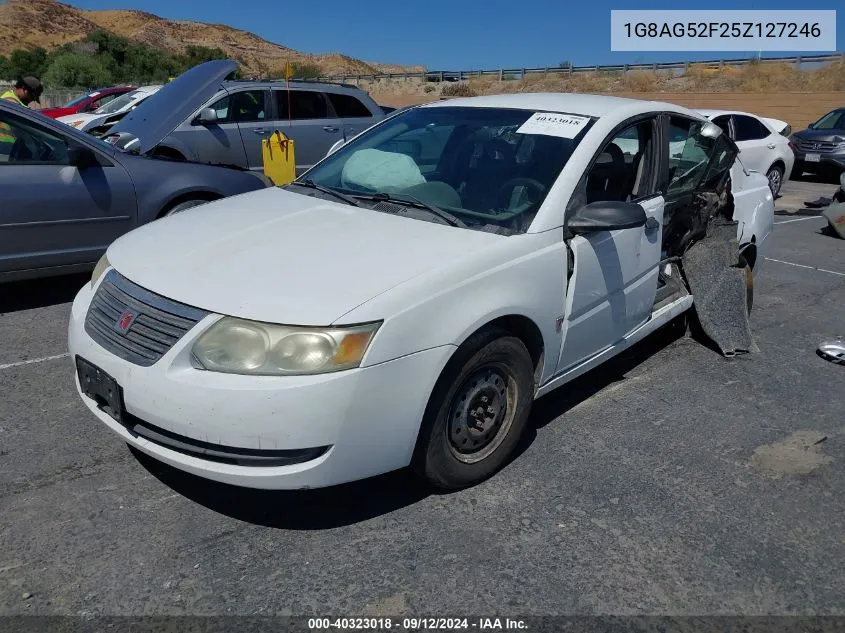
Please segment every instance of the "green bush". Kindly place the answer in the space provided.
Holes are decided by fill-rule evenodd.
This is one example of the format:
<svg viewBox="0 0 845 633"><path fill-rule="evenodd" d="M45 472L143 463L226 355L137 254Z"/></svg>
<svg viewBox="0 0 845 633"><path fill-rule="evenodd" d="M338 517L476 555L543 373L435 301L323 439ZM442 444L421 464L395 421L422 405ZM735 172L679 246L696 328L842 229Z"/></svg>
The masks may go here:
<svg viewBox="0 0 845 633"><path fill-rule="evenodd" d="M77 53L65 53L53 59L43 77L43 82L49 86L59 86L73 88L93 88L110 84L113 79L111 73L97 58Z"/></svg>
<svg viewBox="0 0 845 633"><path fill-rule="evenodd" d="M0 55L0 81L7 80L11 80L15 78L11 62L6 56Z"/></svg>
<svg viewBox="0 0 845 633"><path fill-rule="evenodd" d="M12 52L9 59L11 66L12 79L22 75L34 75L40 77L44 74L49 63L47 52L41 48L35 48L33 49L18 49Z"/></svg>
<svg viewBox="0 0 845 633"><path fill-rule="evenodd" d="M96 30L82 40L61 47L49 53L40 48L15 50L7 61L8 67L4 63L5 58L0 57L0 79L12 79L21 74L31 74L41 77L48 89L100 86L116 83L144 84L162 83L194 66L207 61L228 58L220 48L208 48L200 46L188 46L183 54L175 55L145 45L133 43L127 39L103 30Z"/></svg>

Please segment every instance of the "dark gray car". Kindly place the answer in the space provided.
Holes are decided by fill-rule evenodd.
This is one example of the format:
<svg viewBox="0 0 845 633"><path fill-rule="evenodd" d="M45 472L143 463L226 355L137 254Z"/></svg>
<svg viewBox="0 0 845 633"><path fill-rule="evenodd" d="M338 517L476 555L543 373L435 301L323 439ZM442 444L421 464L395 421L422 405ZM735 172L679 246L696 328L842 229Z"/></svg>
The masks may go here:
<svg viewBox="0 0 845 633"><path fill-rule="evenodd" d="M0 282L91 269L114 239L134 228L168 214L211 200L264 188L271 184L262 174L213 166L131 155L93 137L22 106L0 100Z"/></svg>
<svg viewBox="0 0 845 633"><path fill-rule="evenodd" d="M795 165L792 172L799 175L803 172L822 174L828 173L838 175L845 170L845 108L839 108L825 115L806 129L795 133L790 139L792 143L795 156Z"/></svg>
<svg viewBox="0 0 845 633"><path fill-rule="evenodd" d="M262 140L278 130L295 141L297 173L302 173L323 158L338 140L347 140L383 119L386 114L367 93L351 85L303 82L257 81L225 81L238 67L235 61L217 60L195 66L167 84L112 128L107 140L128 151L155 154L213 164L233 165L258 171L263 170Z"/></svg>

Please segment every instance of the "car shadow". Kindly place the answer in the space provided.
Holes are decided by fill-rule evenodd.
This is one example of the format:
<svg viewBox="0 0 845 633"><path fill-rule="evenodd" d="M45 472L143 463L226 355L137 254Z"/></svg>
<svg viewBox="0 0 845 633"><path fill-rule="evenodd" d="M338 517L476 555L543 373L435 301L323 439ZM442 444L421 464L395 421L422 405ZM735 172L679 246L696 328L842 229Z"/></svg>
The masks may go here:
<svg viewBox="0 0 845 633"><path fill-rule="evenodd" d="M28 280L5 283L0 283L0 314L45 307L72 302L79 289L91 279L91 273L76 274L32 280Z"/></svg>
<svg viewBox="0 0 845 633"><path fill-rule="evenodd" d="M250 489L211 481L174 468L156 460L131 446L130 450L143 467L161 482L183 496L209 509L232 518L262 526L290 530L320 530L341 527L374 518L413 504L427 497L433 491L406 469L357 482L313 490L273 491Z"/></svg>

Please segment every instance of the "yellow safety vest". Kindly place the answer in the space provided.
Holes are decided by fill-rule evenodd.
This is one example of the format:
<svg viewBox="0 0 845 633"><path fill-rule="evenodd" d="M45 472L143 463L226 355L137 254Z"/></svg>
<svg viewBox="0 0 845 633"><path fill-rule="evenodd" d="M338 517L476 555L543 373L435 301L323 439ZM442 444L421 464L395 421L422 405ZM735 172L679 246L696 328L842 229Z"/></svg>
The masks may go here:
<svg viewBox="0 0 845 633"><path fill-rule="evenodd" d="M0 120L0 143L14 143L16 139L11 133L10 127ZM21 101L13 91L7 91L0 96L0 99L8 100L17 103L22 106L24 106L23 102Z"/></svg>

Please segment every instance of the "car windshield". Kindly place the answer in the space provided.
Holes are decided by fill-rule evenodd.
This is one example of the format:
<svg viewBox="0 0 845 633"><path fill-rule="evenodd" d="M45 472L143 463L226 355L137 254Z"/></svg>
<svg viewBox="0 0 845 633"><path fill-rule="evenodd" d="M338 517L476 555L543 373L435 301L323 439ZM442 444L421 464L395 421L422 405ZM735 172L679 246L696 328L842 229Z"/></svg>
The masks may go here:
<svg viewBox="0 0 845 633"><path fill-rule="evenodd" d="M91 95L89 93L85 93L73 99L62 106L66 108L75 106L83 102L88 99Z"/></svg>
<svg viewBox="0 0 845 633"><path fill-rule="evenodd" d="M836 110L829 113L813 124L811 129L837 129L842 125L839 121L840 117L845 114L845 110Z"/></svg>
<svg viewBox="0 0 845 633"><path fill-rule="evenodd" d="M377 210L438 222L451 215L451 224L504 234L522 233L527 230L548 192L575 148L593 121L585 116L516 109L440 106L409 109L396 115L340 148L302 177L303 181L350 196ZM402 204L418 207L398 212Z"/></svg>
<svg viewBox="0 0 845 633"><path fill-rule="evenodd" d="M122 95L96 110L94 114L109 114L117 112L134 101L142 91L137 90Z"/></svg>

